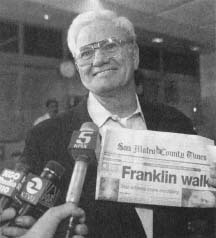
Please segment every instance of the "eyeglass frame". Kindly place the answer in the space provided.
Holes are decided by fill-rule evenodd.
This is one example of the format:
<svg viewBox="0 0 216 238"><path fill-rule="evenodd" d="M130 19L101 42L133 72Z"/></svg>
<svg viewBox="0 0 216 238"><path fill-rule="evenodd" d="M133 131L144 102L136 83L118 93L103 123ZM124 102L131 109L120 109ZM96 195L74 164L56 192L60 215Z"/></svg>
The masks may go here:
<svg viewBox="0 0 216 238"><path fill-rule="evenodd" d="M111 42L110 43L114 41L118 43L120 47L121 47L127 44L134 44L135 42L135 40L133 39L128 39L124 40L118 39L114 37L110 37L103 40L96 42L91 43L81 47L78 51L77 49L76 55L79 55L81 51L83 49L87 47L89 47L93 49L94 50L94 54L92 56L89 60L89 63L83 65L79 65L78 60L79 60L79 56L78 57L74 56L74 59L77 66L84 66L91 65L94 57L95 57L95 50L97 49L101 49L103 43L109 41L107 42ZM109 58L112 58L116 56L117 55L114 55Z"/></svg>

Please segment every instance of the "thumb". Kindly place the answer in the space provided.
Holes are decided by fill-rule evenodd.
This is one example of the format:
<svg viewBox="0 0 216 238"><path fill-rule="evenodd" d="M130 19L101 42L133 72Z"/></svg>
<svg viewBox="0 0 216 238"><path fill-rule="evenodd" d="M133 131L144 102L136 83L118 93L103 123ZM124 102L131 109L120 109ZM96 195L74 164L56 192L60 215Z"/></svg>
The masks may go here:
<svg viewBox="0 0 216 238"><path fill-rule="evenodd" d="M23 238L38 238L36 237L45 238L52 238L58 226L61 221L69 216L73 215L75 217L80 217L84 216L84 211L75 205L71 203L65 203L65 204L51 208L43 215L27 233Z"/></svg>

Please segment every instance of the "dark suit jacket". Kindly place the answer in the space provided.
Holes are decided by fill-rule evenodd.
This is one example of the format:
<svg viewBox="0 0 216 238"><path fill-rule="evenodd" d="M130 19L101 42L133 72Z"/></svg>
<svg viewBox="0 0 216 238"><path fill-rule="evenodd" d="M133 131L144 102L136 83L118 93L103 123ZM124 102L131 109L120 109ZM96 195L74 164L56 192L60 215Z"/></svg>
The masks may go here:
<svg viewBox="0 0 216 238"><path fill-rule="evenodd" d="M62 115L55 119L50 119L39 124L30 130L27 136L26 143L22 160L31 165L33 173L40 174L46 163L50 160L55 160L61 163L67 169L65 176L62 181L62 200L59 202L65 202L65 195L70 179L74 162L72 158L68 155L67 147L71 137L72 132L79 129L84 122L92 121L88 113L86 99L70 112ZM102 201L95 201L94 197L96 177L96 165L90 165L88 170L82 195L80 205L86 212L87 216L87 222L89 229L89 237L94 238L142 238L146 236L138 217L132 204L127 204ZM180 112L173 108L161 105L154 105L146 103L141 104L142 109L146 121L147 127L150 130L173 132L190 134L194 134L192 124L190 120ZM154 237L170 237L174 238L176 233L182 233L182 226L185 231L185 221L188 217L188 213L179 209L170 208L154 207ZM56 237L61 238L60 232Z"/></svg>

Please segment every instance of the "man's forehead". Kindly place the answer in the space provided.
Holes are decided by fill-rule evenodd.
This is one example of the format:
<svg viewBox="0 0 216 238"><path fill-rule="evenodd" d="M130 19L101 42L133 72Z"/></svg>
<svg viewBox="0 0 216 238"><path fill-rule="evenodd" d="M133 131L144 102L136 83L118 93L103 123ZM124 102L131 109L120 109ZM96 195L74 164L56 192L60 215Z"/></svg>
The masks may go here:
<svg viewBox="0 0 216 238"><path fill-rule="evenodd" d="M108 22L107 21L107 25L103 22L97 22L99 23L94 23L90 25L88 25L82 28L79 33L77 39L77 48L96 42L106 39L110 37L114 37L120 39L126 39L126 34L123 29L119 28Z"/></svg>

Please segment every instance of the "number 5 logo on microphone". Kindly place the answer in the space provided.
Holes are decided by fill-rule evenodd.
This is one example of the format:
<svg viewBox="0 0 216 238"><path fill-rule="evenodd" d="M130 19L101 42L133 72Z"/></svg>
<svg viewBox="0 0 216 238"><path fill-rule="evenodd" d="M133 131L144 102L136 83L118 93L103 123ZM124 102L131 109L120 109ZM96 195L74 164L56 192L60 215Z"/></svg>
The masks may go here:
<svg viewBox="0 0 216 238"><path fill-rule="evenodd" d="M68 147L70 149L87 149L94 150L95 148L97 137L97 132L93 131L74 131L72 135L71 140Z"/></svg>
<svg viewBox="0 0 216 238"><path fill-rule="evenodd" d="M83 131L81 132L80 132L79 136L76 141L76 143L81 144L86 144L90 143L92 136L94 133L93 131Z"/></svg>

